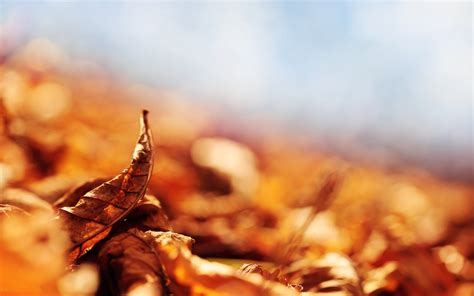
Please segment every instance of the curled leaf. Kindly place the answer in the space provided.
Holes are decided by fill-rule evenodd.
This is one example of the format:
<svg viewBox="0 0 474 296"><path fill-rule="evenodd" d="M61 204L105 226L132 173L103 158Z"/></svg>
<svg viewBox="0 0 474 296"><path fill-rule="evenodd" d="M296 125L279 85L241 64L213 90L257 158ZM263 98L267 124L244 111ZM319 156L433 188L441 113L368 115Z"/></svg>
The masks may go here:
<svg viewBox="0 0 474 296"><path fill-rule="evenodd" d="M147 116L148 111L143 111L141 119L141 129L139 138L135 148L130 166L117 176L95 188L81 196L76 205L71 207L62 207L59 211L59 215L65 226L69 231L73 246L70 251L69 258L72 261L83 255L110 232L112 226L127 215L137 204L145 194L151 175L153 167L153 148L151 132L148 125Z"/></svg>
<svg viewBox="0 0 474 296"><path fill-rule="evenodd" d="M135 226L141 229L145 228L147 230L157 230L168 231L172 230L170 222L166 214L163 209L159 200L155 196L148 194L146 194L133 210L130 213L127 217L126 223L128 226L128 228Z"/></svg>

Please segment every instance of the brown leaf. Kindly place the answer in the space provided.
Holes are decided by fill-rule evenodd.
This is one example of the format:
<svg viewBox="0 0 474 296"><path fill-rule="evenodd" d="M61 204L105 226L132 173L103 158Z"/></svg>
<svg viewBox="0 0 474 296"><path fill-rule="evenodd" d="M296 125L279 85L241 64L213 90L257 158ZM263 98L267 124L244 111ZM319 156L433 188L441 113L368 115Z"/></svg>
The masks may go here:
<svg viewBox="0 0 474 296"><path fill-rule="evenodd" d="M70 251L69 258L72 261L83 255L108 234L114 224L123 218L131 211L144 195L152 172L153 164L153 148L151 132L148 125L147 116L148 111L143 111L141 119L141 132L133 156L132 161L129 167L117 176L83 195L74 207L62 207L58 213L65 226L69 231L73 247Z"/></svg>
<svg viewBox="0 0 474 296"><path fill-rule="evenodd" d="M148 231L142 234L143 239L153 246L171 282L170 287L171 292L177 295L285 295L298 295L298 292L279 283L267 280L257 274L252 274L242 275L229 266L214 262L208 261L192 254L189 247L192 240L190 237L171 232L158 232Z"/></svg>
<svg viewBox="0 0 474 296"><path fill-rule="evenodd" d="M162 208L159 200L154 196L147 193L140 201L137 205L130 213L127 217L126 223L129 228L134 226L140 228L140 229L144 228L147 230L157 230L168 231L173 230L167 216Z"/></svg>
<svg viewBox="0 0 474 296"><path fill-rule="evenodd" d="M131 229L126 232L118 234L106 242L101 248L98 255L98 260L101 270L101 274L106 280L109 288L112 295L121 295L128 294L133 290L140 289L145 286L150 293L149 295L164 295L165 283L160 261L151 247L147 242L143 240L141 232L136 229Z"/></svg>

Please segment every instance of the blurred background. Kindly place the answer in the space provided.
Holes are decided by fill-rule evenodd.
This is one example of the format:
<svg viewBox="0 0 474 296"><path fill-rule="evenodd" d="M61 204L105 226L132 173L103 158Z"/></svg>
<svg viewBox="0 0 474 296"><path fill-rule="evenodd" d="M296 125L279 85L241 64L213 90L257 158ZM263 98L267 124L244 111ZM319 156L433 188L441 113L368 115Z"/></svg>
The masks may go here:
<svg viewBox="0 0 474 296"><path fill-rule="evenodd" d="M216 107L237 122L244 122L251 118L265 118L286 130L307 138L317 145L350 158L380 161L396 166L409 164L424 167L441 176L464 181L474 181L473 106L473 56L472 1L434 2L409 1L399 2L292 2L286 1L264 2L170 2L148 1L136 2L120 1L70 2L18 1L0 0L0 36L4 55L32 40L51 40L73 59L86 58L106 68L119 81L131 81L174 94L174 99Z"/></svg>

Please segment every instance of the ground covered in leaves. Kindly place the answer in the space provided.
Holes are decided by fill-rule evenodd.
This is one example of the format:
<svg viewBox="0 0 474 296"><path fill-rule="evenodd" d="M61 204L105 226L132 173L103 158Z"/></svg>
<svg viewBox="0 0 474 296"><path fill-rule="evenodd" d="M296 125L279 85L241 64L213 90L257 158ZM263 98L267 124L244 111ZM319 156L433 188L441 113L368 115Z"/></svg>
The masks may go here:
<svg viewBox="0 0 474 296"><path fill-rule="evenodd" d="M0 295L386 295L471 295L474 291L474 198L472 185L444 181L412 168L396 172L342 160L310 148L298 136L266 130L264 126L254 126L251 132L242 126L231 128L213 117L210 110L184 105L171 93L118 82L98 66L90 62L69 58L53 44L45 40L35 40L26 46L1 55L0 75Z"/></svg>

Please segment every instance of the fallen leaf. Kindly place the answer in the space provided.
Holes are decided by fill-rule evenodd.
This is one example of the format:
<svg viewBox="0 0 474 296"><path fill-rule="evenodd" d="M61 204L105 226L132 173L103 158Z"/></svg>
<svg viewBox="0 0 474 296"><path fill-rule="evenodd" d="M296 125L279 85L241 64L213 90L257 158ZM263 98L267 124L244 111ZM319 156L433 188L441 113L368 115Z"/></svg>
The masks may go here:
<svg viewBox="0 0 474 296"><path fill-rule="evenodd" d="M69 256L70 261L74 261L88 251L98 242L108 235L113 225L127 215L137 204L144 195L153 170L153 148L151 132L148 125L147 116L148 111L143 111L141 119L141 132L133 154L132 161L129 167L117 176L81 196L76 205L71 207L62 207L59 211L59 216L70 234L70 238L73 244Z"/></svg>
<svg viewBox="0 0 474 296"><path fill-rule="evenodd" d="M226 265L206 260L192 254L190 250L191 238L186 236L171 232L159 232L147 231L141 235L149 244L153 246L163 266L166 273L170 280L170 291L176 295L256 295L298 295L299 293L293 289L274 281L270 281L257 274L252 274L242 275L234 269Z"/></svg>
<svg viewBox="0 0 474 296"><path fill-rule="evenodd" d="M154 196L149 194L145 194L145 195L127 217L126 222L127 228L137 227L141 229L152 230L157 230L168 231L172 229L170 222L165 212L161 206L160 201Z"/></svg>
<svg viewBox="0 0 474 296"><path fill-rule="evenodd" d="M104 243L99 252L98 257L98 261L100 266L102 277L107 281L107 285L112 295L130 295L131 291L139 289L143 286L146 286L150 296L157 295L165 295L166 283L159 259L156 255L149 243L144 240L141 233L136 229L131 229L127 231L116 235Z"/></svg>

